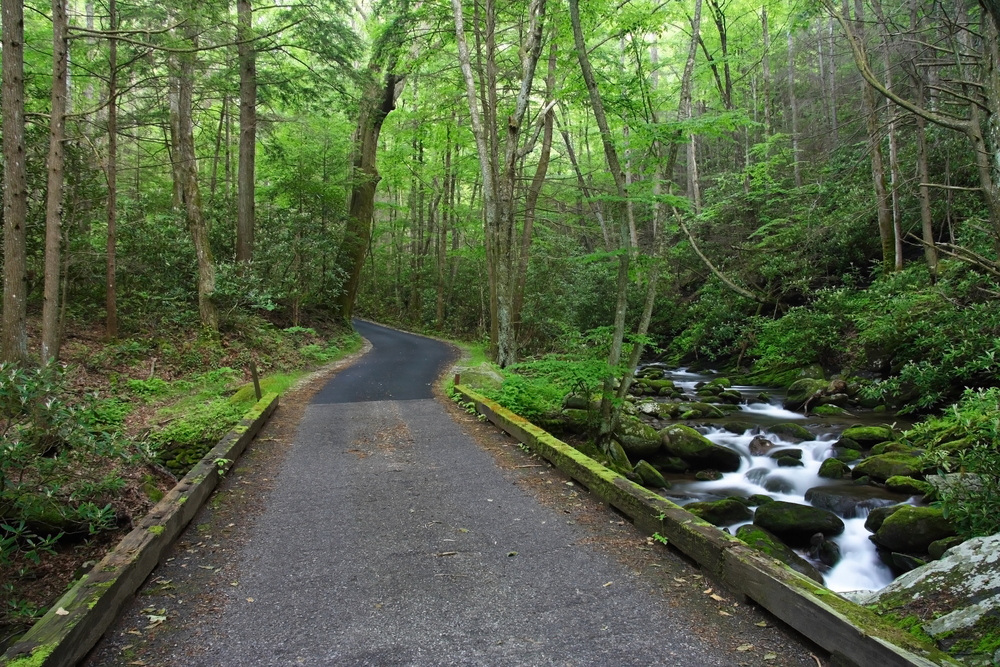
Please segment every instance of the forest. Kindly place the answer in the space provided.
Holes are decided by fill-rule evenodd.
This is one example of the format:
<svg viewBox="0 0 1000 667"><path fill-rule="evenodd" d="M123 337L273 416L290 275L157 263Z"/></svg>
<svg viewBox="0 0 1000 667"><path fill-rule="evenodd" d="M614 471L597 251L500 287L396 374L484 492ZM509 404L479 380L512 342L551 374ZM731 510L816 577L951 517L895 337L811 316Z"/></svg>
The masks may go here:
<svg viewBox="0 0 1000 667"><path fill-rule="evenodd" d="M855 405L884 414L924 457L923 468L980 474L982 492L942 501L967 536L1000 532L1000 359L1000 5L994 0L675 0L566 0L289 0L283 3L120 0L2 0L3 289L0 380L0 646L45 610L52 591L25 583L27 570L88 559L146 509L252 404L251 364L280 392L300 376L360 347L349 321L356 316L473 345L507 380L492 396L528 417L550 419L574 390L601 399L589 435L605 454L637 368L649 362L723 374L744 385L786 388L797 381L842 382Z"/></svg>

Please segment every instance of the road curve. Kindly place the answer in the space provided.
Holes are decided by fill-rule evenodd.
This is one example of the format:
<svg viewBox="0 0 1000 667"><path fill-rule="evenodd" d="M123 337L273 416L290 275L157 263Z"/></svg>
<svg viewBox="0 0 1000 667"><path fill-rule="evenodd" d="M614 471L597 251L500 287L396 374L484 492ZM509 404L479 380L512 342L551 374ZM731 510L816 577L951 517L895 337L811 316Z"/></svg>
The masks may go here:
<svg viewBox="0 0 1000 667"><path fill-rule="evenodd" d="M259 666L398 665L802 665L809 651L775 661L752 648L733 651L743 630L718 631L709 625L692 628L692 615L656 585L609 554L589 546L591 533L552 506L540 504L458 425L430 391L454 352L446 344L357 321L356 328L374 345L370 353L334 377L309 403L262 511L250 524L248 537L228 559L235 562L220 584L218 612L154 660L123 662L132 652L127 620L114 631L119 643L114 650L96 651L88 665L129 664ZM188 566L179 559L164 564L156 583ZM738 612L730 600L722 612L727 618ZM692 580L694 597L703 598L700 584Z"/></svg>

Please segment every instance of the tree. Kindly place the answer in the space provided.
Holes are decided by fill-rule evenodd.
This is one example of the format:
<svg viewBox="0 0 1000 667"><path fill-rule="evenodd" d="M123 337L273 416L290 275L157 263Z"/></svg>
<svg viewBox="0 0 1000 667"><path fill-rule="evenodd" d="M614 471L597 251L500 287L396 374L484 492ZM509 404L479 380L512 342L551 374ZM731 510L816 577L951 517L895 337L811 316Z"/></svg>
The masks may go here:
<svg viewBox="0 0 1000 667"><path fill-rule="evenodd" d="M236 249L236 262L248 263L252 260L254 239L256 136L256 105L257 89L256 66L256 50L253 40L253 20L251 0L236 0L239 28L237 32L240 80L240 131L237 206Z"/></svg>
<svg viewBox="0 0 1000 667"><path fill-rule="evenodd" d="M27 279L26 232L27 198L24 109L24 28L23 3L18 0L0 0L0 12L2 16L2 98L4 174L3 190L4 260L2 331L0 342L0 358L5 361L25 361L27 357L26 315L27 311Z"/></svg>

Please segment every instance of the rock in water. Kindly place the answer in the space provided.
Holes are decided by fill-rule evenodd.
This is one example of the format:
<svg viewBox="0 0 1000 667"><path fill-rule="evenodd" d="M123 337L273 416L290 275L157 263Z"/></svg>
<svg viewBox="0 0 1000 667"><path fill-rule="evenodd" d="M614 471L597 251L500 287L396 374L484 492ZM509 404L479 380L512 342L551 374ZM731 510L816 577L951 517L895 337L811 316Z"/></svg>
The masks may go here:
<svg viewBox="0 0 1000 667"><path fill-rule="evenodd" d="M777 537L765 529L755 525L745 525L737 529L736 537L751 547L768 555L784 563L794 570L808 577L821 584L823 583L823 577L810 563L797 554Z"/></svg>
<svg viewBox="0 0 1000 667"><path fill-rule="evenodd" d="M810 556L831 567L835 566L841 560L841 551L839 545L831 540L827 540L822 533L816 533L810 540Z"/></svg>
<svg viewBox="0 0 1000 667"><path fill-rule="evenodd" d="M955 535L956 531L950 521L944 517L943 510L936 508L905 505L885 519L874 535L874 541L879 545L894 552L909 553L926 553L930 543Z"/></svg>
<svg viewBox="0 0 1000 667"><path fill-rule="evenodd" d="M997 618L1000 613L1000 534L987 537L974 538L950 549L941 559L916 568L864 600L863 604L877 607L880 613L892 613L901 619L915 614L922 620L922 630L938 641L940 647L965 655L968 664L992 665L992 654L999 636Z"/></svg>
<svg viewBox="0 0 1000 667"><path fill-rule="evenodd" d="M641 459L635 466L634 470L642 480L643 485L652 488L671 488L670 483L665 480L660 472L655 469L652 465Z"/></svg>
<svg viewBox="0 0 1000 667"><path fill-rule="evenodd" d="M738 470L742 459L738 453L730 449L714 444L695 430L682 425L672 425L659 432L662 443L669 453L690 463L696 468L711 468L725 472L732 472Z"/></svg>
<svg viewBox="0 0 1000 667"><path fill-rule="evenodd" d="M758 507L754 517L754 524L762 527L792 546L809 544L810 538L817 533L821 533L828 537L841 534L845 528L843 521L833 513L819 508L781 501L777 501Z"/></svg>
<svg viewBox="0 0 1000 667"><path fill-rule="evenodd" d="M712 524L718 526L728 525L751 519L753 512L743 503L734 499L724 499L719 501L693 503L686 505L684 509Z"/></svg>
<svg viewBox="0 0 1000 667"><path fill-rule="evenodd" d="M766 429L772 433L783 436L785 439L793 441L804 441L813 440L814 436L806 429L800 425L788 422L774 425Z"/></svg>
<svg viewBox="0 0 1000 667"><path fill-rule="evenodd" d="M821 379L803 378L793 383L788 389L787 393L787 397L783 404L786 409L791 410L797 410L803 407L806 402L815 396L822 395L828 385L826 381Z"/></svg>
<svg viewBox="0 0 1000 667"><path fill-rule="evenodd" d="M880 488L869 486L856 486L852 484L829 485L810 488L805 494L804 498L815 507L828 510L846 518L854 518L862 514L862 510L873 510L877 508L897 504L907 499L905 496L891 494Z"/></svg>
<svg viewBox="0 0 1000 667"><path fill-rule="evenodd" d="M869 457L860 462L852 471L852 477L857 478L865 476L883 483L891 477L902 476L917 478L921 477L922 465L920 458L902 453L888 453Z"/></svg>
<svg viewBox="0 0 1000 667"><path fill-rule="evenodd" d="M821 478L835 479L839 479L850 473L850 469L847 464L836 458L828 458L821 465L818 474Z"/></svg>
<svg viewBox="0 0 1000 667"><path fill-rule="evenodd" d="M621 444L625 452L632 458L647 458L655 454L661 445L659 434L654 428L634 418L622 416L613 434Z"/></svg>
<svg viewBox="0 0 1000 667"><path fill-rule="evenodd" d="M775 447L774 443L762 436L755 436L749 444L749 450L752 456L763 456L767 455L769 451Z"/></svg>
<svg viewBox="0 0 1000 667"><path fill-rule="evenodd" d="M882 442L894 440L891 428L886 427L872 426L856 426L847 429L842 433L841 437L853 440L869 447Z"/></svg>

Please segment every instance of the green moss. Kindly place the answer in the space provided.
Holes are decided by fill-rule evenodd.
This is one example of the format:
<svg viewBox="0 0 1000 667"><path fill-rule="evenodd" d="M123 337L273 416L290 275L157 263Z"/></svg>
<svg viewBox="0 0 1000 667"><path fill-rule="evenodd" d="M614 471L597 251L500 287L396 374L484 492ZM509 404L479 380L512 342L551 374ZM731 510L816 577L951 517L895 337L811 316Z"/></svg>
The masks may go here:
<svg viewBox="0 0 1000 667"><path fill-rule="evenodd" d="M54 650L56 646L55 643L34 648L29 656L18 658L8 663L6 667L40 667L48 657Z"/></svg>
<svg viewBox="0 0 1000 667"><path fill-rule="evenodd" d="M923 620L914 614L901 617L899 614L891 613L881 617L899 628L906 631L921 641L934 644L934 639L923 630L922 626Z"/></svg>
<svg viewBox="0 0 1000 667"><path fill-rule="evenodd" d="M156 525L148 528L149 532L155 535L161 535L164 531L164 526L160 525Z"/></svg>

